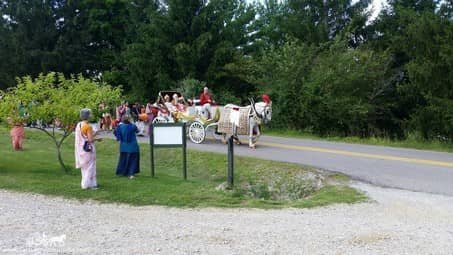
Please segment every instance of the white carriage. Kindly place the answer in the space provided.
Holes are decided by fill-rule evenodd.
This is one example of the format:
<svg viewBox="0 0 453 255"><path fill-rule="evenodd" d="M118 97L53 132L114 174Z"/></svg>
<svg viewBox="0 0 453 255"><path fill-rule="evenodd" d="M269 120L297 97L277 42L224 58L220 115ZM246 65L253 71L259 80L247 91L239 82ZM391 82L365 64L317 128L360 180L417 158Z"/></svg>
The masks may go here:
<svg viewBox="0 0 453 255"><path fill-rule="evenodd" d="M204 108L200 105L198 105L198 100L194 100L189 104L183 96L182 94L176 91L160 91L154 107L157 109L157 114L152 123L162 123L185 122L187 126L187 135L192 142L198 144L204 141L208 133L212 133L212 134L216 140L222 137L216 133L217 124L220 114L219 107L212 107L212 113L206 113ZM173 105L164 98L172 98L175 94L184 106L176 110L177 106ZM208 118L207 116L213 116L212 118Z"/></svg>
<svg viewBox="0 0 453 255"><path fill-rule="evenodd" d="M217 106L212 107L210 113L206 113L207 109L200 105L197 105L197 101L193 100L190 105L178 91L160 91L156 103L156 107L160 110L152 123L160 123L183 122L187 123L187 135L192 142L198 144L204 142L209 132L214 138L226 142L226 135L233 135L239 144L238 135L245 135L249 136L249 146L255 148L256 139L260 136L260 130L259 126L263 123L270 121L272 113L271 103L257 102L256 104L251 98L249 106L241 107L235 105ZM184 109L170 109L176 105L171 106L167 98L173 98L173 96L177 97L185 107Z"/></svg>

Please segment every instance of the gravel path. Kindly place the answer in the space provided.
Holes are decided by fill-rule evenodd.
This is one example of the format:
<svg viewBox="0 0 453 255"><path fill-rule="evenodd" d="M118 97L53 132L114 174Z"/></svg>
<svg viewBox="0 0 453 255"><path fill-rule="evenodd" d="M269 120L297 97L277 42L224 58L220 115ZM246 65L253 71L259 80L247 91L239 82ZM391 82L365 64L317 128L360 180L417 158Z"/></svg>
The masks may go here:
<svg viewBox="0 0 453 255"><path fill-rule="evenodd" d="M0 190L0 254L50 254L54 253L85 254L268 254L453 254L453 197L387 189L357 183L355 186L365 191L375 201L352 205L336 205L323 208L307 209L266 210L250 209L180 209L155 206L139 207L91 202L82 202L38 195L18 193Z"/></svg>

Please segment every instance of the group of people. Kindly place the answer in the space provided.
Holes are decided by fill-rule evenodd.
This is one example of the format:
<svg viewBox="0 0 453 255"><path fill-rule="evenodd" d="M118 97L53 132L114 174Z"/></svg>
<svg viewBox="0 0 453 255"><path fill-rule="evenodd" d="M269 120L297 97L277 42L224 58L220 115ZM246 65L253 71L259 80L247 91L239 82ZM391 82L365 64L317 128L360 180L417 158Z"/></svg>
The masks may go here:
<svg viewBox="0 0 453 255"><path fill-rule="evenodd" d="M186 101L181 95L173 94L171 98L168 94L163 97L163 102L157 102L153 104L149 101L145 106L138 103L130 105L126 101L115 109L116 114L115 119L113 119L108 105L103 102L99 106L99 111L101 115L99 122L99 130L95 131L90 121L93 117L91 109L82 109L80 112L80 121L75 128L75 159L76 167L81 169L82 176L81 185L82 189L93 189L97 188L96 172L96 148L95 143L103 140L98 137L98 131L113 130L116 138L120 143L120 151L116 174L120 176L126 176L132 179L136 174L140 172L140 151L136 136L147 132L146 125L151 123L153 119L161 114L168 114L175 118L179 118L185 114L189 106L195 103L191 100ZM12 128L10 133L13 150L22 150L25 136L24 124L21 122L15 122L11 121ZM211 105L215 103L207 87L205 87L199 98L199 103L208 114L209 119L211 110ZM58 120L55 120L54 126L59 126Z"/></svg>
<svg viewBox="0 0 453 255"><path fill-rule="evenodd" d="M160 117L170 122L175 120L187 118L191 115L188 111L189 107L197 103L202 106L203 111L206 115L207 119L211 118L211 107L215 102L208 88L205 87L199 97L199 99L195 101L190 99L186 100L184 97L179 95L178 93L162 95L155 103L149 102L144 105L137 102L132 104L125 102L122 103L114 109L114 116L110 109L105 103L101 103L98 109L100 113L99 126L101 130L110 131L114 129L121 121L123 116L130 116L133 123L137 126L139 131L138 135L147 135L149 123L150 125L156 117Z"/></svg>
<svg viewBox="0 0 453 255"><path fill-rule="evenodd" d="M158 116L159 112L167 112L176 117L179 113L183 113L187 110L187 106L194 103L192 101L186 102L184 98L174 94L171 101L169 95L164 96L164 102L156 102L154 105L149 102L144 107L138 103L129 105L126 101L116 108L116 118L112 121L108 106L104 103L99 104L99 110L102 115L100 122L99 130L95 131L89 120L93 118L91 109L82 109L80 112L80 122L76 125L75 132L75 158L76 168L80 168L82 177L81 184L82 189L97 189L98 186L96 176L96 148L95 143L103 140L98 137L98 131L103 130L114 130L114 134L117 140L120 144L119 149L119 157L116 170L116 175L121 176L125 176L131 179L135 178L135 175L140 172L140 151L136 136L142 132L139 127L141 123L151 123L154 117ZM206 86L200 96L200 104L210 112L210 107L214 102L210 93Z"/></svg>
<svg viewBox="0 0 453 255"><path fill-rule="evenodd" d="M148 103L144 107L138 103L130 105L126 102L116 108L116 119L112 121L108 107L105 103L99 104L99 109L102 114L102 118L100 122L100 129L95 131L90 121L93 117L91 109L82 109L80 112L80 121L75 128L75 160L76 168L80 168L82 177L81 184L82 189L94 189L98 188L96 176L96 148L95 143L103 140L98 137L98 132L102 130L114 130L115 139L120 142L119 151L119 158L116 170L116 175L121 176L125 176L131 179L135 178L135 175L140 172L140 151L136 136L142 132L138 126L142 123L151 123L154 118L161 112L167 112L176 117L187 110L187 106L194 103L193 101L186 102L184 98L174 94L171 101L169 95L164 96L164 102L158 102L154 104ZM13 123L13 127L10 133L14 150L22 150L25 133L24 127L21 122ZM207 87L205 87L199 98L199 103L206 112L211 113L211 107L215 102ZM262 97L264 101L270 101L270 99ZM104 119L110 118L110 122Z"/></svg>
<svg viewBox="0 0 453 255"><path fill-rule="evenodd" d="M114 129L121 122L122 116L126 115L130 116L135 121L142 117L145 112L145 107L139 104L140 103L135 103L131 105L127 102L124 102L120 105L115 108L115 118L112 118L111 110L109 106L103 102L99 105L98 110L100 114L99 125L100 129L106 131L110 131Z"/></svg>

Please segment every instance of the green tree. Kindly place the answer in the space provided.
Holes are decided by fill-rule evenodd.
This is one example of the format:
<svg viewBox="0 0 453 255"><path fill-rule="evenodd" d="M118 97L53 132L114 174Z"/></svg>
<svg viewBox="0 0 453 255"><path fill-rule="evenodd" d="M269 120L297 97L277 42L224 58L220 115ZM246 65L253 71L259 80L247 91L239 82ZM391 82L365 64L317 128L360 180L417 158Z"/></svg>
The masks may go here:
<svg viewBox="0 0 453 255"><path fill-rule="evenodd" d="M101 77L110 70L124 70L124 64L120 55L129 39L127 35L137 35L134 28L137 24L129 25L130 16L135 5L144 2L140 1L129 2L121 0L101 1L80 0L74 1L61 0L39 1L23 1L3 0L0 5L0 30L1 34L0 41L0 55L4 61L0 66L0 82L4 87L14 85L14 78L26 74L36 77L39 73L53 71L62 72L68 77L73 73L80 73L92 77ZM114 80L114 85L118 85L124 82L124 79Z"/></svg>
<svg viewBox="0 0 453 255"><path fill-rule="evenodd" d="M282 128L303 129L308 127L305 116L308 109L305 107L306 101L302 99L306 98L305 82L310 72L315 59L318 53L316 47L305 44L293 38L288 38L288 42L281 47L273 48L266 52L256 64L255 68L257 71L255 83L259 84L258 88L260 92L269 94L273 102L273 117L272 126Z"/></svg>
<svg viewBox="0 0 453 255"><path fill-rule="evenodd" d="M2 26L2 33L0 37L0 53L3 67L0 71L0 77L4 77L2 82L6 83L2 86L12 86L15 77L27 74L36 75L42 72L47 72L55 69L58 65L58 58L53 51L58 38L55 23L53 5L58 1L1 1L0 8L0 18Z"/></svg>
<svg viewBox="0 0 453 255"><path fill-rule="evenodd" d="M171 88L176 86L176 81L189 78L207 81L208 85L219 90L228 89L239 87L243 88L249 85L246 81L235 78L231 79L225 67L239 59L237 55L243 56L247 51L250 38L248 34L250 25L255 19L255 13L252 6L246 4L244 0L212 1L194 1L168 0L157 12L150 14L148 21L140 26L141 37L129 44L124 56L128 71L128 83L134 85L134 90L145 91L148 96L155 96L158 90Z"/></svg>
<svg viewBox="0 0 453 255"><path fill-rule="evenodd" d="M393 101L395 97L395 90L387 77L393 74L388 65L389 59L388 54L374 52L365 48L361 49L353 49L348 47L346 42L339 41L320 47L303 43L298 40L290 39L290 41L282 47L276 48L266 53L256 67L259 71L257 83L263 84L259 87L262 92L269 93L274 103L273 126L278 127L311 131L323 135L356 135L360 136L383 135L396 132L394 127L401 127L397 121Z"/></svg>
<svg viewBox="0 0 453 255"><path fill-rule="evenodd" d="M398 96L396 101L400 119L406 127L406 132L415 132L425 139L436 139L440 137L451 141L453 134L451 127L451 115L449 111L452 97L450 92L452 87L450 74L452 66L451 61L452 21L448 10L451 4L446 1L439 5L440 1L426 0L422 1L406 0L389 1L389 5L369 28L373 32L369 34L369 47L379 51L387 51L392 55L391 67L399 74L393 83Z"/></svg>
<svg viewBox="0 0 453 255"><path fill-rule="evenodd" d="M366 19L367 14L364 10L369 6L370 0L361 0L354 3L350 0L331 1L321 0L316 1L310 0L287 0L288 8L287 20L283 23L283 28L290 35L301 40L306 43L312 44L319 44L331 40L341 33L352 21L361 20L363 24ZM352 33L355 31L351 30L348 32Z"/></svg>
<svg viewBox="0 0 453 255"><path fill-rule="evenodd" d="M273 46L279 45L279 46L285 43L286 36L286 32L283 26L288 16L288 6L285 2L281 3L277 0L265 0L262 4L258 3L256 7L259 17L255 23L255 34L252 38L254 39L254 43L257 47L267 49Z"/></svg>
<svg viewBox="0 0 453 255"><path fill-rule="evenodd" d="M310 120L308 128L322 135L330 134L346 136L350 135L364 137L376 135L389 135L397 133L399 124L395 119L394 106L395 92L392 84L387 78L393 75L388 65L390 57L385 53L380 53L361 48L357 49L349 49L344 42L339 41L317 55L314 65L304 87L306 98L302 98L306 105L304 110L306 114L305 119Z"/></svg>
<svg viewBox="0 0 453 255"><path fill-rule="evenodd" d="M0 14L0 59L3 61L0 61L0 89L5 89L5 88L14 84L14 77L10 75L16 72L17 63L16 65L15 60L14 50L15 46L13 44L11 29L11 27L7 18L2 18ZM2 13L1 9L2 7L0 2L0 13Z"/></svg>
<svg viewBox="0 0 453 255"><path fill-rule="evenodd" d="M97 83L80 75L67 79L62 74L50 73L46 75L40 74L35 80L28 76L18 79L18 85L6 91L2 92L2 99L0 102L0 110L1 118L7 122L9 121L34 122L40 121L44 123L52 123L50 130L42 126L33 126L46 134L54 141L56 147L58 160L63 170L68 171L63 161L61 154L61 146L66 139L72 134L75 126L79 119L79 111L83 108L97 109L98 105L103 102L113 105L119 102L121 92L120 88L113 88L109 85ZM19 106L24 106L27 113L26 115L19 115ZM55 123L57 119L61 124L61 131L56 130Z"/></svg>
<svg viewBox="0 0 453 255"><path fill-rule="evenodd" d="M449 19L433 13L423 13L420 17L413 21L408 27L406 34L407 42L404 47L404 51L410 59L406 66L408 81L402 85L401 91L404 93L411 89L411 95L416 92L415 97L407 97L412 100L421 98L415 109L411 116L411 121L412 127L421 134L424 139L436 139L439 137L453 142L453 112L451 107L453 104L453 76L452 72L453 64L453 22Z"/></svg>

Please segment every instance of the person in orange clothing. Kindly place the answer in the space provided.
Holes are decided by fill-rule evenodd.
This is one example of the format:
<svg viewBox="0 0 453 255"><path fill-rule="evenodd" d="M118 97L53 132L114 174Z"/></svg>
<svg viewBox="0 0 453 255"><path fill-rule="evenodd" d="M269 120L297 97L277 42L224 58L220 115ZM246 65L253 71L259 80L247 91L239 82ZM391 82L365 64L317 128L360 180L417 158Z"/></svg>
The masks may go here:
<svg viewBox="0 0 453 255"><path fill-rule="evenodd" d="M13 149L16 151L23 150L23 141L25 137L25 130L23 124L20 122L16 122L10 132L10 137L11 135Z"/></svg>

